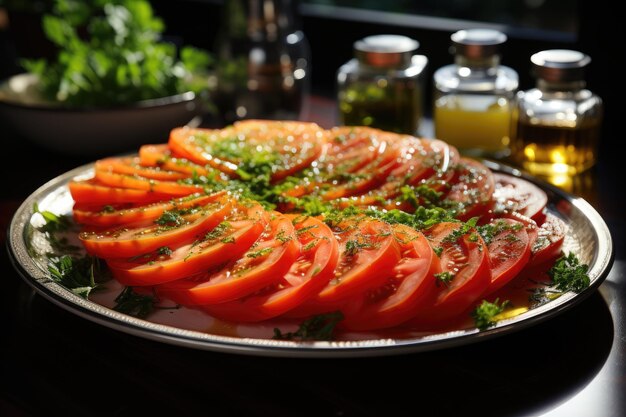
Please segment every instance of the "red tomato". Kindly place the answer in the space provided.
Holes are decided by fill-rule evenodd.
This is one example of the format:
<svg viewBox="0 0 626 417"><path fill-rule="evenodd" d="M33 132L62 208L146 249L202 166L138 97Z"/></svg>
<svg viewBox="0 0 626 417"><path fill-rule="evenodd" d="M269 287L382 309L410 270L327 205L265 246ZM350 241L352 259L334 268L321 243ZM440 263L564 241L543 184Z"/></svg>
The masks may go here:
<svg viewBox="0 0 626 417"><path fill-rule="evenodd" d="M226 219L216 227L208 232L200 239L196 239L182 244L172 245L170 254L149 253L144 256L125 259L107 259L108 264L115 278L125 285L132 286L155 285L187 277L218 266L239 257L249 249L262 233L268 220L268 215L259 204L254 204L249 207L237 205Z"/></svg>
<svg viewBox="0 0 626 417"><path fill-rule="evenodd" d="M192 207L185 209L177 209L166 211L157 219L133 225L128 224L107 229L94 231L84 230L78 235L88 253L103 258L112 258L131 257L145 254L161 248L165 251L170 250L170 246L192 239L200 238L204 231L213 229L231 212L232 204L228 198L223 198L217 201L198 207Z"/></svg>
<svg viewBox="0 0 626 417"><path fill-rule="evenodd" d="M344 221L333 227L335 237L339 244L339 258L333 277L320 293L289 313L293 317L301 317L341 309L355 297L360 297L366 291L383 285L393 273L393 269L400 260L400 250L389 225L380 221L364 217L357 217Z"/></svg>
<svg viewBox="0 0 626 417"><path fill-rule="evenodd" d="M445 197L444 203L456 205L459 210L458 219L467 220L476 216L481 216L491 209L493 202L492 198L495 186L494 177L490 170L480 162L470 159L462 158L456 169L456 177L453 181L450 190Z"/></svg>
<svg viewBox="0 0 626 417"><path fill-rule="evenodd" d="M414 317L423 305L432 302L437 290L434 274L441 272L441 264L424 235L407 226L401 225L393 225L394 235L403 249L402 258L393 270L393 274L383 286L366 292L360 302L356 301L347 305L344 310L345 319L341 322L341 326L351 330L371 330L394 327Z"/></svg>
<svg viewBox="0 0 626 417"><path fill-rule="evenodd" d="M180 158L174 155L166 143L159 145L143 145L139 151L139 157L142 165L150 167L159 167L166 170L178 172L185 174L189 177L196 175L201 176L209 176L215 174L215 170L192 162L184 158Z"/></svg>
<svg viewBox="0 0 626 417"><path fill-rule="evenodd" d="M155 192L171 196L184 196L204 191L203 187L195 185L186 184L175 181L164 181L141 177L137 175L126 175L108 171L96 170L95 175L96 180L108 186L115 187L141 190Z"/></svg>
<svg viewBox="0 0 626 417"><path fill-rule="evenodd" d="M108 227L125 224L149 221L155 220L162 215L165 210L180 210L189 208L202 206L214 201L224 195L224 190L210 195L194 194L185 197L172 199L167 201L153 203L149 205L134 206L116 209L111 206L105 207L100 206L95 210L89 210L77 207L74 207L73 214L74 219L78 224L101 227Z"/></svg>
<svg viewBox="0 0 626 417"><path fill-rule="evenodd" d="M412 186L426 185L436 191L442 191L455 174L453 167L458 163L459 158L457 150L444 142L432 139L420 139L410 136L405 136L397 141L397 146L401 151L396 165L386 178L386 182L378 188L374 189L363 195L343 201L344 205L369 206L380 206L387 209L401 209L407 211L415 210L413 206L396 200L401 193L402 187L407 185Z"/></svg>
<svg viewBox="0 0 626 417"><path fill-rule="evenodd" d="M329 281L332 277L338 260L338 243L329 227L316 218L303 216L286 215L295 225L296 234L301 248L299 256L279 282L247 297L230 302L212 305L205 308L210 314L229 321L242 322L260 321L281 315L303 303L312 296L317 294Z"/></svg>
<svg viewBox="0 0 626 417"><path fill-rule="evenodd" d="M384 183L388 175L398 164L397 160L400 154L398 148L392 145L393 135L380 135L379 144L374 153L375 157L372 161L355 171L351 172L343 172L336 168L325 178L321 182L317 184L321 191L321 197L326 200L334 200L339 198L362 194Z"/></svg>
<svg viewBox="0 0 626 417"><path fill-rule="evenodd" d="M113 157L111 158L101 159L95 163L95 170L126 175L137 175L143 178L146 178L163 181L175 181L187 178L190 176L180 172L164 170L158 167L150 167L142 166L139 157Z"/></svg>
<svg viewBox="0 0 626 417"><path fill-rule="evenodd" d="M537 238L531 242L531 259L529 265L537 265L550 260L554 259L560 255L562 246L567 230L567 225L560 219L552 214L548 213L543 223L539 228Z"/></svg>
<svg viewBox="0 0 626 417"><path fill-rule="evenodd" d="M506 211L517 212L532 219L541 225L545 219L545 209L548 199L546 193L534 184L524 179L510 175L499 173L494 173L495 184L495 188L493 196L496 202L495 212Z"/></svg>
<svg viewBox="0 0 626 417"><path fill-rule="evenodd" d="M94 179L83 181L71 181L69 184L69 189L73 199L79 205L112 205L126 203L135 203L146 204L166 200L170 200L172 195L152 190L144 190L114 187L106 185Z"/></svg>
<svg viewBox="0 0 626 417"><path fill-rule="evenodd" d="M241 156L247 154L259 155L263 152L272 159L272 180L276 181L284 178L310 165L320 154L325 137L324 131L314 124L310 123L267 121L245 121L223 130L192 129L187 127L174 129L170 134L169 145L172 150L182 156L198 164L207 164L229 175L237 176L242 175L239 166L245 158Z"/></svg>
<svg viewBox="0 0 626 417"><path fill-rule="evenodd" d="M510 219L498 219L485 226L489 230L491 240L488 244L489 259L489 263L491 271L491 283L485 293L489 294L499 289L515 277L524 267L528 263L531 254L530 245L530 239L526 227L523 223Z"/></svg>
<svg viewBox="0 0 626 417"><path fill-rule="evenodd" d="M187 278L161 285L156 288L158 294L183 305L203 305L208 311L212 311L209 305L228 302L247 296L270 285L278 283L289 270L299 254L300 248L291 220L285 216L278 214L269 224L265 232L243 256L227 264Z"/></svg>
<svg viewBox="0 0 626 417"><path fill-rule="evenodd" d="M491 278L487 246L475 230L471 229L467 233L457 237L458 230L462 227L460 223L452 223L442 222L424 231L433 248L441 248L440 261L443 275L438 276L438 281L439 288L437 296L433 304L420 310L416 317L408 323L421 327L427 327L439 325L457 317L469 308L481 296L491 283Z"/></svg>

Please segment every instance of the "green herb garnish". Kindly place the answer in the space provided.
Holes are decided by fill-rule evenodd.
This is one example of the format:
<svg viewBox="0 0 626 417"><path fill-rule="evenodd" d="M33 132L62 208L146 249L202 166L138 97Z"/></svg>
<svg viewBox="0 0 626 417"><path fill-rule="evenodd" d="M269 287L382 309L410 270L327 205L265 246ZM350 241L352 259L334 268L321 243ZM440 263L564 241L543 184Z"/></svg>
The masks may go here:
<svg viewBox="0 0 626 417"><path fill-rule="evenodd" d="M154 296L149 295L137 294L132 287L126 287L115 299L116 305L112 308L116 311L140 318L146 318L154 309L156 301Z"/></svg>
<svg viewBox="0 0 626 417"><path fill-rule="evenodd" d="M590 285L590 278L587 273L588 269L588 265L582 264L574 253L569 253L568 255L564 255L559 258L548 272L548 274L552 280L556 289L562 292L572 291L576 293L580 293Z"/></svg>
<svg viewBox="0 0 626 417"><path fill-rule="evenodd" d="M448 287L455 276L454 274L448 271L444 271L446 272L436 273L435 272L434 277L437 279L436 283L438 286L440 282L441 283Z"/></svg>
<svg viewBox="0 0 626 417"><path fill-rule="evenodd" d="M86 299L93 290L99 286L96 280L97 271L101 270L98 259L90 256L86 256L81 258L75 258L68 255L65 255L58 258L50 258L48 266L48 270L50 274L50 279L68 289L73 293Z"/></svg>
<svg viewBox="0 0 626 417"><path fill-rule="evenodd" d="M334 336L335 327L344 317L340 311L334 311L336 312L327 313L314 316L302 322L299 327L295 332L291 332L283 333L279 328L274 328L274 339L285 340L332 340Z"/></svg>
<svg viewBox="0 0 626 417"><path fill-rule="evenodd" d="M94 106L109 106L165 97L191 90L198 92L206 89L206 82L198 82L199 77L192 76L204 74L213 60L207 53L191 47L182 48L179 61L176 55L176 48L172 43L159 42L165 25L155 14L148 0L99 0L86 2L75 0L56 0L53 4L52 13L43 16L43 29L48 39L59 48L58 58L50 63L43 60L27 60L22 63L28 71L38 76L42 95L51 101L75 107Z"/></svg>
<svg viewBox="0 0 626 417"><path fill-rule="evenodd" d="M510 303L508 300L499 303L499 299L495 299L493 303L483 300L481 304L473 310L471 314L476 326L480 330L485 330L495 325L497 321L495 317L503 312Z"/></svg>

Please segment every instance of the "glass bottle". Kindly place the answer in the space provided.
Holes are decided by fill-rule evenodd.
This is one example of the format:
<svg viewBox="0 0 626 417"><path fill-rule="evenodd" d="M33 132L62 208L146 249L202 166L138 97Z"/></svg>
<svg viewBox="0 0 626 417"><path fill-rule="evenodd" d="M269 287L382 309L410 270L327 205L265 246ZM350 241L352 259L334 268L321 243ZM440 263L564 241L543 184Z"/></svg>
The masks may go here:
<svg viewBox="0 0 626 417"><path fill-rule="evenodd" d="M296 0L225 0L223 7L222 24L218 31L216 48L218 61L215 80L217 85L213 86L214 100L225 122L230 123L243 118L274 119L300 119L306 111L310 85L310 50L308 42L296 19Z"/></svg>
<svg viewBox="0 0 626 417"><path fill-rule="evenodd" d="M355 57L340 67L337 73L337 81L340 124L354 126L370 126L384 130L413 135L417 134L423 114L423 74L428 61L424 55L414 55L419 46L418 42L405 36L393 35L378 35L366 37L354 43Z"/></svg>
<svg viewBox="0 0 626 417"><path fill-rule="evenodd" d="M513 145L513 160L520 166L531 173L545 176L564 175L574 175L584 171L595 164L603 112L602 99L585 88L584 69L591 61L590 57L578 51L568 50L545 50L532 55L533 72L536 79L536 87L518 94L516 110L514 114L515 125L512 131Z"/></svg>
<svg viewBox="0 0 626 417"><path fill-rule="evenodd" d="M512 104L518 85L518 75L516 71L500 64L499 47L507 41L506 35L496 30L484 29L460 30L451 35L452 49L455 55L455 63L439 68L434 74L434 106L433 115L435 136L455 146L465 154L484 157L501 158L509 154L509 135Z"/></svg>

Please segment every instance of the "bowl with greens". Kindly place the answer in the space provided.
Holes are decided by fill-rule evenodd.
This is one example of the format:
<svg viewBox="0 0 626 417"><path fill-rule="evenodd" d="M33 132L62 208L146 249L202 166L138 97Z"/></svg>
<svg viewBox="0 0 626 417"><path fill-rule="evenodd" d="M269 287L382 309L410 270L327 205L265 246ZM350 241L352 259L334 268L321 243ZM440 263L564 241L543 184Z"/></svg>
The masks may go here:
<svg viewBox="0 0 626 417"><path fill-rule="evenodd" d="M208 73L211 57L204 51L188 46L180 48L160 40L164 27L162 20L155 15L147 0L98 0L87 2L72 0L55 0L51 13L45 14L42 20L45 35L57 48L58 52L54 60L24 60L21 65L27 70L0 83L0 116L18 134L48 149L75 154L91 154L135 149L138 144L165 141L171 129L188 123L208 109Z"/></svg>

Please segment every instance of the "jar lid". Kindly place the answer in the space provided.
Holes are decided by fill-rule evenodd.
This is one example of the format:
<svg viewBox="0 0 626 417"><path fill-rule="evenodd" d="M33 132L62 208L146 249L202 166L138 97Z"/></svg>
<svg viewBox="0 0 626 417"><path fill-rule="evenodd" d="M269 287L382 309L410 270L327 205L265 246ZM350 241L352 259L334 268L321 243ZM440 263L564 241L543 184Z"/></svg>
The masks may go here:
<svg viewBox="0 0 626 417"><path fill-rule="evenodd" d="M480 59L492 56L498 53L500 45L507 41L507 36L503 33L499 31L491 29L478 29L459 30L451 35L453 53L460 54L471 59Z"/></svg>
<svg viewBox="0 0 626 417"><path fill-rule="evenodd" d="M355 55L360 61L375 67L397 67L409 64L414 53L419 47L419 42L406 36L396 35L377 35L373 36L369 36L355 42L354 45Z"/></svg>
<svg viewBox="0 0 626 417"><path fill-rule="evenodd" d="M533 54L530 59L534 67L534 74L538 77L551 82L575 81L584 79L584 68L591 62L591 58L587 55L579 51L562 49L554 49L550 50L546 50Z"/></svg>

